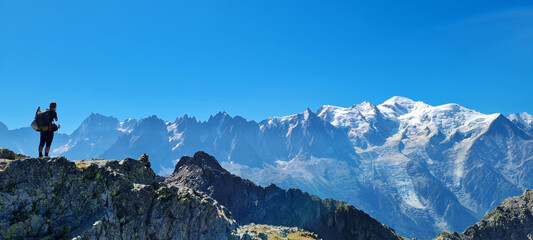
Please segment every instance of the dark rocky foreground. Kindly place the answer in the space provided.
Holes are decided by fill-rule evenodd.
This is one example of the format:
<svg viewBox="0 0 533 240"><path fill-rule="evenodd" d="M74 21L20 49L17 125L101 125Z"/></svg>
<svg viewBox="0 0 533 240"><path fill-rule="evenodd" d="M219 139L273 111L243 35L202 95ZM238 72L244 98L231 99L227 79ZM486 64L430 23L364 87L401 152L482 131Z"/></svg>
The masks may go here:
<svg viewBox="0 0 533 240"><path fill-rule="evenodd" d="M523 195L506 199L501 204L488 214L479 222L472 226L467 228L462 234L456 233L440 233L435 240L500 240L504 239L509 240L533 240L533 190L526 190Z"/></svg>
<svg viewBox="0 0 533 240"><path fill-rule="evenodd" d="M239 224L246 224L250 223L299 227L313 232L325 239L404 239L387 226L380 223L365 213L344 202L328 199L321 199L297 189L284 190L272 184L266 187L261 187L249 181L234 175L223 169L215 158L203 152L198 152L192 157L184 157L180 159L173 174L166 179L165 183L174 186L191 188L205 193L229 209Z"/></svg>
<svg viewBox="0 0 533 240"><path fill-rule="evenodd" d="M191 189L174 187L156 182L153 171L137 160L129 159L118 161L96 160L70 162L62 157L57 158L29 158L13 160L0 159L0 239L64 239L68 238L85 239L229 239L237 226L227 210L212 199Z"/></svg>

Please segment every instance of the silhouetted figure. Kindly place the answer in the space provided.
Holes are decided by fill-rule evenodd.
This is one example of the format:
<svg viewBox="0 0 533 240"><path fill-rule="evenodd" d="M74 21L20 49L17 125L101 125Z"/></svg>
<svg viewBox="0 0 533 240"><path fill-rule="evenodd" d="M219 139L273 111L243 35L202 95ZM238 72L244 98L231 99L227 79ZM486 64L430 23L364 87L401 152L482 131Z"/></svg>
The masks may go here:
<svg viewBox="0 0 533 240"><path fill-rule="evenodd" d="M54 135L54 131L56 131L61 127L54 124L53 125L53 120L58 121L58 119L56 109L57 105L55 102L51 102L49 106L49 108L42 112L44 112L49 111L48 115L48 119L46 119L46 121L48 125L48 129L45 131L41 131L40 134L39 154L39 158L43 156L42 152L43 147L46 145L45 151L45 155L44 156L48 156L53 139ZM38 107L36 113L36 114L40 112L40 107Z"/></svg>

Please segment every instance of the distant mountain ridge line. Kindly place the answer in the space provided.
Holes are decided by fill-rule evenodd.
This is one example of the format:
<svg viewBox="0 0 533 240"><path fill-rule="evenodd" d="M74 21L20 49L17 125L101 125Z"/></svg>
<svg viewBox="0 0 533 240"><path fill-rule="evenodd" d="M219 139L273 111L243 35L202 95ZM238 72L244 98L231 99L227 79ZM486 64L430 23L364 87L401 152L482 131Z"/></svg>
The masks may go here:
<svg viewBox="0 0 533 240"><path fill-rule="evenodd" d="M260 124L267 121L271 119L281 119L289 117L298 115L299 113L294 114L285 116L275 116L271 117L258 121L252 120L248 120L244 117L239 115L234 115L233 117L224 110L222 110L214 115L211 114L207 120L197 120L196 116L190 116L187 114L181 117L176 117L175 121L165 120L162 119L165 123L173 123L183 118L188 119L194 120L198 123L206 123L217 115L221 114L229 116L233 118L241 118L247 121ZM518 122L533 125L533 116L526 112L520 112L507 115L500 113L492 113L495 114L501 114L508 118L511 116ZM320 106L315 113L317 116L322 108L326 107L331 107L345 109L350 109L365 104L371 104L377 106L372 103L364 100L361 104L354 104L349 107L342 107L328 104ZM417 103L422 103L428 106L434 107L438 107L450 105L456 105L462 107L462 105L455 103L449 103L435 106L429 105L421 101L414 101L410 99L403 97L395 96L379 105L381 105L393 99L407 99ZM147 118L154 117L161 119L155 113L145 118L127 118L121 122L119 122L121 125L129 121L139 121ZM7 130L14 130L27 128L25 127L10 129L6 125L0 121L0 132ZM119 120L119 119L111 115L107 116L99 113L92 112L86 119L92 116L97 116L108 117ZM71 135L75 130L71 133L63 133L67 135ZM308 107L306 110L312 111ZM472 110L480 113L482 113L476 110Z"/></svg>

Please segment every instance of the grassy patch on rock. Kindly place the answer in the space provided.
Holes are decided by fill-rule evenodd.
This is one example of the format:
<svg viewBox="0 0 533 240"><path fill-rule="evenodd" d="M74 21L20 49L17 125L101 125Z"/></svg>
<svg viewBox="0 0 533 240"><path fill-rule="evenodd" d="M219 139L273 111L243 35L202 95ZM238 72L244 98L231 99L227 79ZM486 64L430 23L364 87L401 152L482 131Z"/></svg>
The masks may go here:
<svg viewBox="0 0 533 240"><path fill-rule="evenodd" d="M263 240L265 239L284 240L315 240L320 239L316 234L294 227L273 226L269 225L255 224L251 224L239 227L238 231L238 235L243 236L248 235L252 239L259 239Z"/></svg>

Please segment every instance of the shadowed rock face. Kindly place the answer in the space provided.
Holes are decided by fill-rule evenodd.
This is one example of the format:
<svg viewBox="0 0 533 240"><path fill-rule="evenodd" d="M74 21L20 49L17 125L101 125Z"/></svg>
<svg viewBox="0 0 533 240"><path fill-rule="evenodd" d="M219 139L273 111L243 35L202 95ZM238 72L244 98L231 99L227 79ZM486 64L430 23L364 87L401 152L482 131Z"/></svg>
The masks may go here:
<svg viewBox="0 0 533 240"><path fill-rule="evenodd" d="M456 232L452 233L441 233L434 239L439 240L499 240L503 239L512 240L516 240L533 239L533 190L526 190L523 195L507 199L489 213L479 222L472 226L467 228L462 234Z"/></svg>
<svg viewBox="0 0 533 240"><path fill-rule="evenodd" d="M0 224L0 239L35 239L48 238L55 239L66 238L89 239L227 239L232 237L232 233L236 228L235 221L231 219L228 211L213 200L200 193L184 187L170 187L156 181L153 171L137 160L127 159L119 161L93 160L72 162L62 157L57 158L30 158L14 160L0 159Z"/></svg>
<svg viewBox="0 0 533 240"><path fill-rule="evenodd" d="M380 223L363 212L346 203L330 199L321 199L297 189L284 190L272 184L266 187L261 187L249 181L231 174L222 167L215 158L203 152L198 152L192 157L182 157L176 166L173 174L166 179L165 183L174 186L185 186L205 193L229 209L239 224L246 224L250 223L289 226L299 227L316 233L324 239L403 239L390 228Z"/></svg>

